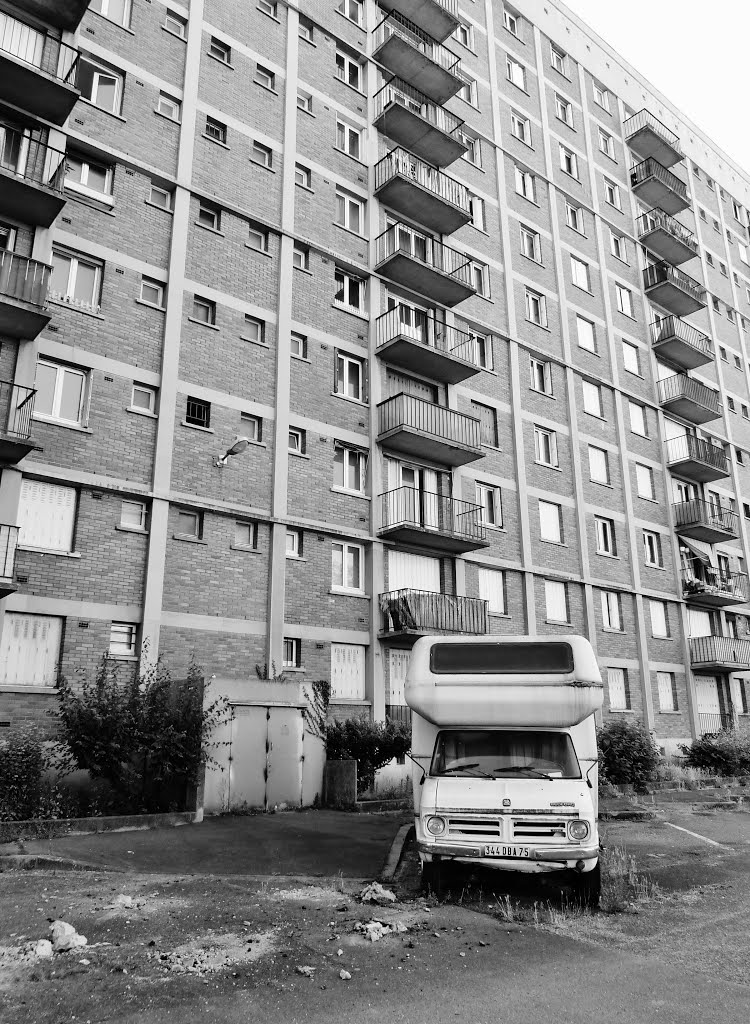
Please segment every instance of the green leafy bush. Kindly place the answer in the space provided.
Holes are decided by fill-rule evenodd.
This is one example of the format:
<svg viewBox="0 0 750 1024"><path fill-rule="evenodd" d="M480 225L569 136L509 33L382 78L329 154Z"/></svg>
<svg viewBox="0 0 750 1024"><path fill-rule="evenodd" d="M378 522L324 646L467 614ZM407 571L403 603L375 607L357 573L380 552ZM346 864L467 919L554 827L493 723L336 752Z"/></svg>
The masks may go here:
<svg viewBox="0 0 750 1024"><path fill-rule="evenodd" d="M729 732L720 732L712 735L707 735L695 740L689 745L681 745L681 749L685 756L685 763L688 767L702 769L713 774L728 776L750 775L750 736Z"/></svg>
<svg viewBox="0 0 750 1024"><path fill-rule="evenodd" d="M17 821L35 819L55 819L76 816L79 810L79 800L76 794L52 777L51 772L57 756L49 743L45 743L37 730L20 730L0 744L0 821Z"/></svg>
<svg viewBox="0 0 750 1024"><path fill-rule="evenodd" d="M409 727L398 722L374 723L363 717L329 723L326 732L326 756L331 760L354 758L357 762L357 786L359 793L373 789L375 772L394 758L404 756L411 748L411 736Z"/></svg>
<svg viewBox="0 0 750 1024"><path fill-rule="evenodd" d="M598 731L599 761L600 781L615 784L628 784L638 787L642 787L653 781L660 758L659 752L649 732L640 723L619 719L608 722Z"/></svg>

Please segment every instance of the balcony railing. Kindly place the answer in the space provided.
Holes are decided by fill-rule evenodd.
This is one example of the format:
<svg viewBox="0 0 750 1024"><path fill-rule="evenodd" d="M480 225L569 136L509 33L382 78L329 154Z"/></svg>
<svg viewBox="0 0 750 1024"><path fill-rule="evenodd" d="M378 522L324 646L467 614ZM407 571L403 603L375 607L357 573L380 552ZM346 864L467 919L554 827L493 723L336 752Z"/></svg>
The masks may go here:
<svg viewBox="0 0 750 1024"><path fill-rule="evenodd" d="M738 514L729 509L718 506L700 499L693 499L673 504L676 530L682 533L684 528L698 528L702 527L734 537L738 536L739 520Z"/></svg>
<svg viewBox="0 0 750 1024"><path fill-rule="evenodd" d="M15 6L20 10L62 29L75 30L86 12L90 0L16 0Z"/></svg>
<svg viewBox="0 0 750 1024"><path fill-rule="evenodd" d="M24 441L30 439L36 389L19 386L10 381L0 381L0 433L15 440Z"/></svg>
<svg viewBox="0 0 750 1024"><path fill-rule="evenodd" d="M47 265L9 251L0 251L0 303L4 296L43 308L47 298L49 278L51 267Z"/></svg>
<svg viewBox="0 0 750 1024"><path fill-rule="evenodd" d="M394 78L381 88L374 98L374 126L381 132L422 159L436 166L445 166L457 159L466 151L466 146L457 134L464 121L431 100L428 96L399 78Z"/></svg>
<svg viewBox="0 0 750 1024"><path fill-rule="evenodd" d="M727 457L722 448L714 445L703 439L691 434L686 434L679 437L671 439L666 442L667 460L669 464L691 460L698 461L725 475L729 474L729 466Z"/></svg>
<svg viewBox="0 0 750 1024"><path fill-rule="evenodd" d="M488 602L481 599L461 597L410 589L403 589L380 594L380 608L384 618L383 633L452 633L480 635L488 632Z"/></svg>
<svg viewBox="0 0 750 1024"><path fill-rule="evenodd" d="M460 74L460 57L448 49L402 15L394 11L383 19L373 32L373 50L377 52L393 35L406 42L415 50L422 54L439 67L455 76Z"/></svg>
<svg viewBox="0 0 750 1024"><path fill-rule="evenodd" d="M689 197L686 184L678 177L657 161L651 157L633 166L630 171L632 188L635 188L652 178L657 180L683 200L685 205L689 205Z"/></svg>
<svg viewBox="0 0 750 1024"><path fill-rule="evenodd" d="M645 108L624 121L623 128L626 140L630 143L638 136L648 134L656 137L656 146L662 149L666 148L672 152L669 158L670 163L675 163L684 158L679 138L658 119ZM640 150L642 148L634 144L632 148Z"/></svg>
<svg viewBox="0 0 750 1024"><path fill-rule="evenodd" d="M652 210L637 218L637 228L639 239L643 240L654 232L660 229L669 235L694 255L698 254L698 242L696 237L692 232L673 217L660 210Z"/></svg>
<svg viewBox="0 0 750 1024"><path fill-rule="evenodd" d="M473 542L480 546L486 542L486 529L482 521L482 509L480 505L407 486L402 486L381 494L381 530L385 531L400 527L413 527L419 530L433 531L452 536L459 540Z"/></svg>
<svg viewBox="0 0 750 1024"><path fill-rule="evenodd" d="M723 572L717 567L701 564L691 568L686 568L681 571L683 593L686 598L695 598L699 603L702 598L709 603L716 603L716 598L722 604L745 604L748 599L748 574L737 572Z"/></svg>
<svg viewBox="0 0 750 1024"><path fill-rule="evenodd" d="M719 394L686 374L679 373L658 381L659 402L663 405L669 405L676 409L679 415L694 422L706 422L719 416L720 410Z"/></svg>
<svg viewBox="0 0 750 1024"><path fill-rule="evenodd" d="M447 408L413 396L401 393L378 404L378 431L380 435L402 428L410 429L447 442L477 449L481 447L481 424L479 419Z"/></svg>
<svg viewBox="0 0 750 1024"><path fill-rule="evenodd" d="M15 571L15 561L18 539L19 528L14 525L0 524L0 578L5 579L12 579Z"/></svg>
<svg viewBox="0 0 750 1024"><path fill-rule="evenodd" d="M0 54L8 54L15 59L52 77L66 84L74 84L77 66L80 56L79 50L64 43L55 37L31 30L22 22L0 11Z"/></svg>
<svg viewBox="0 0 750 1024"><path fill-rule="evenodd" d="M28 183L62 193L64 187L65 165L66 156L64 152L37 140L31 140L21 131L0 122L0 134L3 138L3 146L0 152L0 171L8 172L22 179Z"/></svg>
<svg viewBox="0 0 750 1024"><path fill-rule="evenodd" d="M416 344L434 350L454 359L459 359L472 364L477 370L481 369L478 356L476 339L470 334L448 325L407 305L404 313L398 306L379 316L376 322L376 345L378 349L400 337L405 337ZM404 319L408 314L409 320Z"/></svg>
<svg viewBox="0 0 750 1024"><path fill-rule="evenodd" d="M430 237L422 235L407 225L397 223L386 229L376 240L376 264L380 265L397 255L405 256L429 268L454 279L473 292L474 288L471 272L471 261L467 255L451 248Z"/></svg>
<svg viewBox="0 0 750 1024"><path fill-rule="evenodd" d="M662 346L670 351L669 356L689 368L713 360L713 345L711 339L696 328L675 316L668 316L653 322L650 326L652 345L661 350ZM692 348L694 355L689 352Z"/></svg>
<svg viewBox="0 0 750 1024"><path fill-rule="evenodd" d="M394 11L408 19L439 42L443 41L454 32L459 21L457 0L380 0L379 6L384 10L389 12Z"/></svg>
<svg viewBox="0 0 750 1024"><path fill-rule="evenodd" d="M714 734L721 732L732 731L735 727L735 723L733 715L728 712L704 713L698 712L698 727L699 731L702 736Z"/></svg>
<svg viewBox="0 0 750 1024"><path fill-rule="evenodd" d="M470 219L470 193L467 187L441 171L420 160L402 148L396 148L379 161L375 168L375 191L381 190L393 177L401 176L416 184L444 202L456 207L466 215L466 219Z"/></svg>
<svg viewBox="0 0 750 1024"><path fill-rule="evenodd" d="M382 87L374 97L375 115L376 119L386 108L391 103L397 104L411 110L434 127L448 135L453 135L464 124L463 120L442 107L433 103L424 94L398 79L394 79Z"/></svg>
<svg viewBox="0 0 750 1024"><path fill-rule="evenodd" d="M691 665L707 665L743 668L750 668L750 640L730 637L716 636L690 638L689 643Z"/></svg>
<svg viewBox="0 0 750 1024"><path fill-rule="evenodd" d="M647 267L643 271L644 288L647 292L651 289L660 288L659 302L670 302L670 296L660 294L668 286L666 290L675 289L688 299L689 304L688 311L694 311L698 308L705 306L705 290L700 283L665 261L661 261Z"/></svg>

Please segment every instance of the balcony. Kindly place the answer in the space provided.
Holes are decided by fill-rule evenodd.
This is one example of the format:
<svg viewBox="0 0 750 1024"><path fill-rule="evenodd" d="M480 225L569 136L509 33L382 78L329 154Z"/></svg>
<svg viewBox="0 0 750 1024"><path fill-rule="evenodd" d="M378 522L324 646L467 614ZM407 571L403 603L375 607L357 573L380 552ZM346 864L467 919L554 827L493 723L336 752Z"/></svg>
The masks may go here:
<svg viewBox="0 0 750 1024"><path fill-rule="evenodd" d="M675 527L678 534L711 544L734 539L739 536L739 515L730 510L699 499L693 499L672 505L675 518Z"/></svg>
<svg viewBox="0 0 750 1024"><path fill-rule="evenodd" d="M691 325L673 315L655 320L650 327L653 347L658 357L685 369L692 369L713 361L714 357L712 342L707 336Z"/></svg>
<svg viewBox="0 0 750 1024"><path fill-rule="evenodd" d="M695 562L693 568L682 569L682 585L684 598L690 605L710 607L725 607L733 605L744 604L748 601L748 574L737 572L733 573L723 572L716 567Z"/></svg>
<svg viewBox="0 0 750 1024"><path fill-rule="evenodd" d="M702 483L716 481L729 476L729 463L723 449L693 435L687 434L666 441L667 464L670 471L690 481Z"/></svg>
<svg viewBox="0 0 750 1024"><path fill-rule="evenodd" d="M490 546L486 535L486 529L481 520L482 508L476 504L405 486L380 494L381 516L380 535L399 542L418 545L449 553L458 554Z"/></svg>
<svg viewBox="0 0 750 1024"><path fill-rule="evenodd" d="M729 712L704 713L698 712L698 730L701 736L716 734L716 733L735 730L735 721L733 715Z"/></svg>
<svg viewBox="0 0 750 1024"><path fill-rule="evenodd" d="M0 600L15 592L17 588L14 580L15 568L15 560L18 538L18 526L0 524L0 570Z"/></svg>
<svg viewBox="0 0 750 1024"><path fill-rule="evenodd" d="M719 636L704 636L689 639L689 643L691 667L694 669L722 671L733 671L750 668L750 640Z"/></svg>
<svg viewBox="0 0 750 1024"><path fill-rule="evenodd" d="M376 350L378 355L392 365L414 372L420 373L442 383L456 384L480 372L476 341L473 336L445 324L410 306L402 305L383 314L376 321Z"/></svg>
<svg viewBox="0 0 750 1024"><path fill-rule="evenodd" d="M393 74L428 97L437 104L443 104L459 92L464 83L460 73L460 57L449 50L397 13L391 13L373 31L373 58Z"/></svg>
<svg viewBox="0 0 750 1024"><path fill-rule="evenodd" d="M466 187L442 172L419 160L403 149L397 148L385 156L375 167L375 193L382 204L441 234L449 234L471 221L470 194Z"/></svg>
<svg viewBox="0 0 750 1024"><path fill-rule="evenodd" d="M60 126L67 119L79 97L75 82L79 55L79 51L42 32L30 31L24 23L0 12L0 95L3 100Z"/></svg>
<svg viewBox="0 0 750 1024"><path fill-rule="evenodd" d="M667 168L684 159L678 137L648 111L644 109L625 121L623 127L626 140L630 149L644 160L651 157Z"/></svg>
<svg viewBox="0 0 750 1024"><path fill-rule="evenodd" d="M694 233L673 218L659 210L652 210L637 219L638 236L641 243L662 259L674 265L682 263L698 255L698 243Z"/></svg>
<svg viewBox="0 0 750 1024"><path fill-rule="evenodd" d="M643 270L644 287L649 299L677 316L687 315L705 307L705 289L696 281L668 263L662 261L647 267Z"/></svg>
<svg viewBox="0 0 750 1024"><path fill-rule="evenodd" d="M34 339L52 318L45 310L50 271L50 266L8 251L1 251L0 256L0 335L14 338Z"/></svg>
<svg viewBox="0 0 750 1024"><path fill-rule="evenodd" d="M431 102L427 96L398 79L394 79L379 90L374 99L374 124L376 129L393 140L398 146L402 146L424 161L437 167L443 167L455 161L467 150L456 134L464 122L453 114Z"/></svg>
<svg viewBox="0 0 750 1024"><path fill-rule="evenodd" d="M459 23L457 0L379 0L379 6L386 11L398 13L411 22L438 42L442 43L454 32Z"/></svg>
<svg viewBox="0 0 750 1024"><path fill-rule="evenodd" d="M480 599L461 597L410 589L403 589L379 595L380 609L383 615L383 623L379 638L383 640L395 640L403 646L410 646L417 637L431 633L481 635L488 633L488 618L487 601Z"/></svg>
<svg viewBox="0 0 750 1024"><path fill-rule="evenodd" d="M44 227L49 227L65 204L64 189L65 163L65 153L35 140L31 140L21 132L0 123L0 139L4 144L0 153L0 213L14 217L21 221Z"/></svg>
<svg viewBox="0 0 750 1024"><path fill-rule="evenodd" d="M16 385L9 381L0 381L0 465L15 465L37 446L31 436L31 426L36 390Z"/></svg>
<svg viewBox="0 0 750 1024"><path fill-rule="evenodd" d="M475 294L469 257L399 222L386 229L376 240L376 269L386 277L396 282L399 286L419 293L440 304L451 307Z"/></svg>
<svg viewBox="0 0 750 1024"><path fill-rule="evenodd" d="M659 401L665 411L678 416L693 423L700 424L719 418L722 413L718 393L685 374L679 373L658 381Z"/></svg>
<svg viewBox="0 0 750 1024"><path fill-rule="evenodd" d="M479 419L429 402L411 395L401 393L378 404L378 442L389 449L449 466L458 466L467 464L483 457Z"/></svg>
<svg viewBox="0 0 750 1024"><path fill-rule="evenodd" d="M59 28L72 31L76 29L86 12L90 0L14 0L14 5L18 10L29 14Z"/></svg>
<svg viewBox="0 0 750 1024"><path fill-rule="evenodd" d="M674 215L683 211L691 204L687 188L684 182L656 160L649 158L632 167L630 172L631 186L634 193L645 206L652 208L656 207L669 214Z"/></svg>

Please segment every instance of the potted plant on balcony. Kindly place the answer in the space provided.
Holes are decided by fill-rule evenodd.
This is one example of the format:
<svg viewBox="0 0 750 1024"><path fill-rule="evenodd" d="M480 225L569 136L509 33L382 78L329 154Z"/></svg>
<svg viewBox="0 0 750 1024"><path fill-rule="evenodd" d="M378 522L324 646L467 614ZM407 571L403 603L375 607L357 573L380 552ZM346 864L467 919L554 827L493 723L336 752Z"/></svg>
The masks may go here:
<svg viewBox="0 0 750 1024"><path fill-rule="evenodd" d="M690 596L706 592L706 586L705 582L696 578L691 578L683 581L683 590L685 596Z"/></svg>

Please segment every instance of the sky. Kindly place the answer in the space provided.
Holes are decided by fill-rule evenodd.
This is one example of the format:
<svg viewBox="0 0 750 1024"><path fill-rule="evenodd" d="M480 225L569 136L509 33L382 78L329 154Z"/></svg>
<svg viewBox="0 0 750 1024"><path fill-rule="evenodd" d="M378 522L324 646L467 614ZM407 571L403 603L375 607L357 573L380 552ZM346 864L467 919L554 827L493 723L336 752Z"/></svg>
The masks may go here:
<svg viewBox="0 0 750 1024"><path fill-rule="evenodd" d="M562 1L686 115L750 176L750 3L745 0L579 0Z"/></svg>

